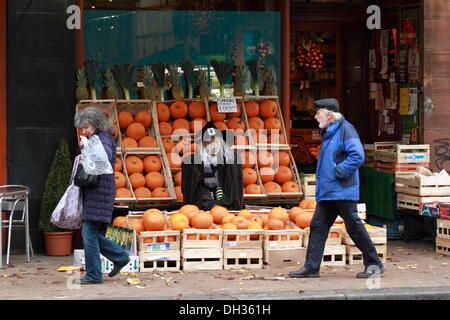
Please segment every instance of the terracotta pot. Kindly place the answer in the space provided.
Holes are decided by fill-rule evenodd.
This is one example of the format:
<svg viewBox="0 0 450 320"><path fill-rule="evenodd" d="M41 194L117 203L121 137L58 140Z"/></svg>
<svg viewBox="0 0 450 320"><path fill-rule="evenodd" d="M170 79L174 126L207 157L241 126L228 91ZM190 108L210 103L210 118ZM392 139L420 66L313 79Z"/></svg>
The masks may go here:
<svg viewBox="0 0 450 320"><path fill-rule="evenodd" d="M46 251L47 256L67 256L72 254L72 244L73 230L68 232L44 232L45 243Z"/></svg>

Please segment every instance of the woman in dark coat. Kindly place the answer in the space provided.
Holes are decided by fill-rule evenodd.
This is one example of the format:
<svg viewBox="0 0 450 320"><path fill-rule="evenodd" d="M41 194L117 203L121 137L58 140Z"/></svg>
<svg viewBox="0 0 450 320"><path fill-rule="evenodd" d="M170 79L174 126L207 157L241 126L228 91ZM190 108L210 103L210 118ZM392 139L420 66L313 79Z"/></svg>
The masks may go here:
<svg viewBox="0 0 450 320"><path fill-rule="evenodd" d="M103 276L101 270L101 264L100 253L114 263L114 268L109 274L110 277L114 276L130 261L128 252L124 250L121 246L106 238L101 232L105 226L111 223L113 207L116 189L114 174L99 174L95 185L83 187L82 194L83 194L82 231L83 243L85 252L86 270L86 274L84 278L79 279L79 284L90 284L103 282ZM92 135L97 135L101 142L107 155L113 169L116 157L116 148L114 138L114 131L103 112L95 107L89 107L75 115L74 123L76 128L82 129L83 133L87 137L81 137L80 144L80 149Z"/></svg>

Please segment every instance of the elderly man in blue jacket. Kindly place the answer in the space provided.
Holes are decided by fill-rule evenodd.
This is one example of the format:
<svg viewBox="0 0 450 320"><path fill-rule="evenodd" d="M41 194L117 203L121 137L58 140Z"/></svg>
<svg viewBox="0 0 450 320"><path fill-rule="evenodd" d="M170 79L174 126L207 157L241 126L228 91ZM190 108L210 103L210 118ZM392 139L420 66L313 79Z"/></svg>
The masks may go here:
<svg viewBox="0 0 450 320"><path fill-rule="evenodd" d="M315 118L321 130L322 145L319 154L316 173L316 196L317 204L310 228L310 237L304 267L297 271L289 273L289 277L300 278L318 278L325 245L330 229L339 214L343 218L347 232L363 255L365 270L357 274L357 278L368 278L375 274L381 274L385 271L383 265L357 211L357 202L359 198L359 183L358 168L364 163L364 151L358 135L355 129L339 112L339 104L337 100L332 98L318 100L314 102Z"/></svg>

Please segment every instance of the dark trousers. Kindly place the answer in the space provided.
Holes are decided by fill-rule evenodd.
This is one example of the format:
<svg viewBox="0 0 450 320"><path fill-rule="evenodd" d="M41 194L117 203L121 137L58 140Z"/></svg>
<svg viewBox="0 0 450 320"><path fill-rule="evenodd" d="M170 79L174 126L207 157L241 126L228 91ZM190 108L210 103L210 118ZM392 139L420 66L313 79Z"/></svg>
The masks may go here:
<svg viewBox="0 0 450 320"><path fill-rule="evenodd" d="M372 265L376 265L382 267L383 265L369 236L367 231L358 215L356 201L334 200L317 202L316 209L310 225L310 237L307 250L306 259L304 267L311 272L319 272L325 245L330 229L339 214L344 221L347 232L358 248L362 252L364 264L366 268Z"/></svg>

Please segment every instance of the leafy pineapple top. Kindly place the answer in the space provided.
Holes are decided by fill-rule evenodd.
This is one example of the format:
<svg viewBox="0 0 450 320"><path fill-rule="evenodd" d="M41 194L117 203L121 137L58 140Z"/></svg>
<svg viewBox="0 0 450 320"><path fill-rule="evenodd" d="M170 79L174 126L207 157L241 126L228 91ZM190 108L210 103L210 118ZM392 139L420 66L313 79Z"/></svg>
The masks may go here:
<svg viewBox="0 0 450 320"><path fill-rule="evenodd" d="M145 65L143 68L143 78L144 86L146 87L150 87L152 86L153 76L152 70L150 65Z"/></svg>
<svg viewBox="0 0 450 320"><path fill-rule="evenodd" d="M177 86L178 88L181 84L180 82L181 76L181 72L179 72L177 64L169 64L167 65L168 73L168 79L173 86Z"/></svg>
<svg viewBox="0 0 450 320"><path fill-rule="evenodd" d="M79 68L76 73L77 79L77 87L86 87L87 83L86 75L84 66L83 66Z"/></svg>
<svg viewBox="0 0 450 320"><path fill-rule="evenodd" d="M111 87L115 87L115 81L112 73L110 69L108 67L103 74L104 80L104 86L108 88Z"/></svg>

